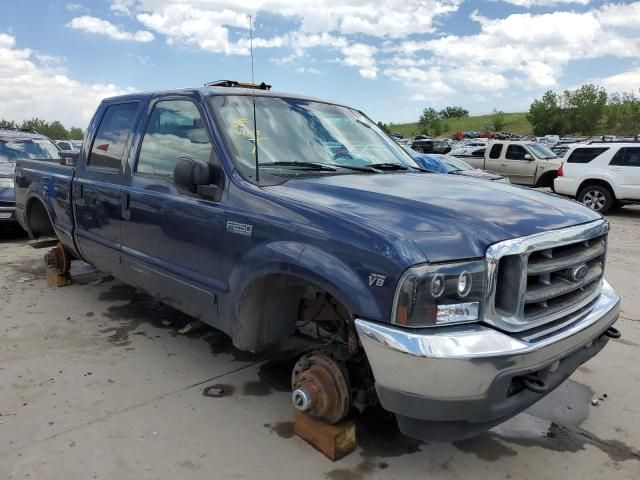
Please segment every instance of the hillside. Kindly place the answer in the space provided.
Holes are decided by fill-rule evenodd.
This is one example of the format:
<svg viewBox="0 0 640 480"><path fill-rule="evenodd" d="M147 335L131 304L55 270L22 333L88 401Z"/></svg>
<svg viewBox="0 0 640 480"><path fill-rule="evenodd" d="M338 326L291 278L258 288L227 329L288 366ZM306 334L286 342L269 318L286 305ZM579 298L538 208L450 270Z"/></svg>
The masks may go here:
<svg viewBox="0 0 640 480"><path fill-rule="evenodd" d="M491 128L491 115L482 115L455 119L443 120L443 126L448 127L440 136L445 137L449 137L457 131L477 131L481 132ZM505 113L506 125L502 130L519 134L532 135L532 127L526 118L526 113ZM411 123L409 124L394 124L389 126L392 133L400 133L405 137L412 137L420 132L417 123Z"/></svg>

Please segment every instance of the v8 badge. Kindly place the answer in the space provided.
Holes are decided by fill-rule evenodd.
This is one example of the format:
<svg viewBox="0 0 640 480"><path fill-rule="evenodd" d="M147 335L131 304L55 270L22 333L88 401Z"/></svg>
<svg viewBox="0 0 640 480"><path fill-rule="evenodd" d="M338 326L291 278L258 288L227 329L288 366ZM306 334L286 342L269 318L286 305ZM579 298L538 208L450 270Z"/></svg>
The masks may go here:
<svg viewBox="0 0 640 480"><path fill-rule="evenodd" d="M369 286L372 287L372 286L381 287L383 286L387 277L388 276L373 273L369 275Z"/></svg>

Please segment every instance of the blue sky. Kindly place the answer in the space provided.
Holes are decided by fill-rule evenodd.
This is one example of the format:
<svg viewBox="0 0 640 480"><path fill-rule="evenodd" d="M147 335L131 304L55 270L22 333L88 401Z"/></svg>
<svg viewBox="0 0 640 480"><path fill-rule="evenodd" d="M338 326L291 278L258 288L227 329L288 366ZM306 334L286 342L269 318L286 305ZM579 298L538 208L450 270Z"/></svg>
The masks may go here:
<svg viewBox="0 0 640 480"><path fill-rule="evenodd" d="M331 99L361 108L376 120L397 123L416 120L422 108L461 105L475 113L486 113L495 108L506 111L526 111L531 101L549 89L558 90L593 81L611 90L639 92L640 76L640 2L610 2L591 0L318 0L311 2L287 0L256 0L248 3L231 0L93 0L81 1L26 0L4 4L0 18L0 117L18 120L38 116L84 127L102 97L128 91L192 86L220 78L250 80L247 14L254 18L256 80L273 84L275 89Z"/></svg>

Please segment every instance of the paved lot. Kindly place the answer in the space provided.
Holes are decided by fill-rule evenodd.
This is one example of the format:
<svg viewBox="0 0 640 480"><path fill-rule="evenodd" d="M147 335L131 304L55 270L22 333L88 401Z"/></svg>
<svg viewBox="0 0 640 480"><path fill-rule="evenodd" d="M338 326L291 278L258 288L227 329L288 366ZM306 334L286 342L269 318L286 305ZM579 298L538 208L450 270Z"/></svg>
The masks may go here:
<svg viewBox="0 0 640 480"><path fill-rule="evenodd" d="M100 273L76 267L75 284L57 289L46 285L41 258L46 249L33 249L18 232L0 232L0 479L206 479L233 478L357 480L367 478L608 478L640 479L640 207L626 207L610 217L612 228L607 278L622 294L624 311L618 325L623 332L622 339L611 342L600 355L580 369L551 396L505 424L475 439L451 444L421 444L399 436L388 416L375 411L357 419L360 445L356 452L334 464L292 434L290 401L287 391L291 361L286 354L255 357L235 351L223 336L207 328L185 335L177 333L186 317L115 281L103 281ZM204 386L223 384L226 394L223 398L204 397Z"/></svg>

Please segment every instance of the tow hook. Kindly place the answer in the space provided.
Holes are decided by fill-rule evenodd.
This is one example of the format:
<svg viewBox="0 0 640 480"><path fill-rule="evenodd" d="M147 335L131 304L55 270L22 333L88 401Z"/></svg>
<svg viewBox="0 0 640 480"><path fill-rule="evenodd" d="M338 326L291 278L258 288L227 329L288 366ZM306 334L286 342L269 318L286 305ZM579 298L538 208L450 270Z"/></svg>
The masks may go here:
<svg viewBox="0 0 640 480"><path fill-rule="evenodd" d="M524 386L531 391L538 393L546 393L549 388L544 380L534 375L530 374L522 377L522 381Z"/></svg>
<svg viewBox="0 0 640 480"><path fill-rule="evenodd" d="M605 335L611 338L616 339L621 337L621 333L617 328L613 327L609 327L605 332L604 335Z"/></svg>

